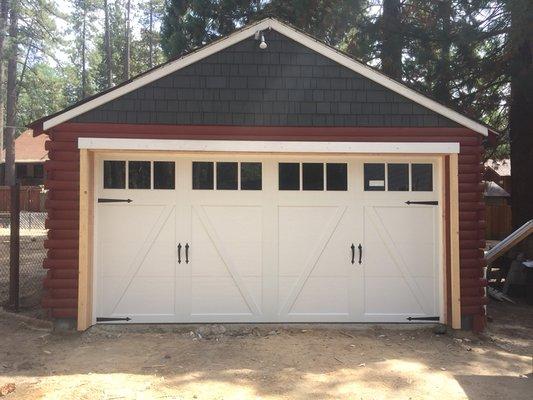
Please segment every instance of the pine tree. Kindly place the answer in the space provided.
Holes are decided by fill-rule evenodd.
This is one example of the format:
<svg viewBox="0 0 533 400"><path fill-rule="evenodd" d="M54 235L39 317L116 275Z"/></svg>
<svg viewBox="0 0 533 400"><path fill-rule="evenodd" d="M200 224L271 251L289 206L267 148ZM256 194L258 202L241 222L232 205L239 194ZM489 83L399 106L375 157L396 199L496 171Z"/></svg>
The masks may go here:
<svg viewBox="0 0 533 400"><path fill-rule="evenodd" d="M508 51L510 58L511 95L510 110L510 128L511 150L513 223L516 228L533 218L533 83L533 10L529 1L525 0L510 0L507 5L511 16L511 28L508 45Z"/></svg>
<svg viewBox="0 0 533 400"><path fill-rule="evenodd" d="M381 67L383 72L387 75L397 80L402 80L402 54L404 35L403 22L401 16L401 9L400 0L383 0L383 11L382 16L379 22L380 28L380 38L381 44L380 49Z"/></svg>

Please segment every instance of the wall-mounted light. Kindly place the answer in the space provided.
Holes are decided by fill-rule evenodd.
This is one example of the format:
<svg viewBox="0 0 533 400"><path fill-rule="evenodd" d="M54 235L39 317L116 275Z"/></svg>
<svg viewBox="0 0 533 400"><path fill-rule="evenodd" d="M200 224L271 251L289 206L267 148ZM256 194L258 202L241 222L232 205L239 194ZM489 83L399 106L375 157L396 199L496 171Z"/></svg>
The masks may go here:
<svg viewBox="0 0 533 400"><path fill-rule="evenodd" d="M259 48L265 50L268 46L265 40L264 35L261 31L257 31L255 34L255 40L259 41L260 40Z"/></svg>

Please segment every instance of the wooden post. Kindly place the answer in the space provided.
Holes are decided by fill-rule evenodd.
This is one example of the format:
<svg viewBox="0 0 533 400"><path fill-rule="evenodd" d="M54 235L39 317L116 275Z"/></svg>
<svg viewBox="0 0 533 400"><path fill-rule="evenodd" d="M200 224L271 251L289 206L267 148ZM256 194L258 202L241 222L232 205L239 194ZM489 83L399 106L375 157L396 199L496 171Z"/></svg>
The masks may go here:
<svg viewBox="0 0 533 400"><path fill-rule="evenodd" d="M18 183L11 186L10 219L10 274L9 297L9 307L14 311L18 311L19 307L19 281L20 265L19 261L20 251L20 187Z"/></svg>
<svg viewBox="0 0 533 400"><path fill-rule="evenodd" d="M451 274L450 278L451 282L451 297L452 319L452 329L461 329L461 310L460 287L460 256L459 233L459 196L458 173L458 154L450 154L449 188L450 192L449 196L450 206L450 252Z"/></svg>
<svg viewBox="0 0 533 400"><path fill-rule="evenodd" d="M79 258L78 291L78 309L77 330L84 330L91 326L92 322L92 265L93 205L93 155L86 149L80 149L80 184L79 189L80 197L79 230Z"/></svg>

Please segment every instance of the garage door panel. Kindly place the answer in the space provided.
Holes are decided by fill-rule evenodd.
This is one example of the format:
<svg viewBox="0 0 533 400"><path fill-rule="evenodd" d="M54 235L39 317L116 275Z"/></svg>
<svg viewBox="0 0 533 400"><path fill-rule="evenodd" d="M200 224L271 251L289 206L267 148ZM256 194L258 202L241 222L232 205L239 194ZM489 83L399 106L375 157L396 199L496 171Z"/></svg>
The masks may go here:
<svg viewBox="0 0 533 400"><path fill-rule="evenodd" d="M195 277L193 280L191 295L191 314L193 317L199 315L231 315L235 314L248 315L254 314L252 310L243 297L235 283L231 277L206 277ZM245 284L249 285L250 281Z"/></svg>
<svg viewBox="0 0 533 400"><path fill-rule="evenodd" d="M432 278L413 278L414 284L419 288L420 294L420 301L417 297L410 295L405 295L410 293L411 289L405 280L392 277L367 277L365 280L365 310L366 314L380 314L384 316L397 314L403 316L433 315L437 315L434 303L434 294L432 288L434 283ZM405 322L406 318L402 318L399 322Z"/></svg>
<svg viewBox="0 0 533 400"><path fill-rule="evenodd" d="M165 205L136 205L132 204L124 205L108 204L104 203L98 205L100 218L98 223L102 226L99 232L99 240L105 243L116 243L122 241L134 241L138 243L144 241L149 231L146 227L151 227L165 208Z"/></svg>
<svg viewBox="0 0 533 400"><path fill-rule="evenodd" d="M261 282L262 278L262 262L261 258L262 234L261 209L257 207L193 206L191 212L191 241L194 245L191 255L191 315L248 314L257 316L261 314L262 292Z"/></svg>
<svg viewBox="0 0 533 400"><path fill-rule="evenodd" d="M403 204L396 206L374 206L373 208L381 224L386 224L389 235L395 239L395 243L420 243L433 244L435 232L433 220L435 207L430 206L416 205L407 206Z"/></svg>
<svg viewBox="0 0 533 400"><path fill-rule="evenodd" d="M373 314L382 316L384 322L396 315L419 316L433 316L438 315L436 282L438 278L436 250L436 215L434 210L428 207L390 206L365 206L364 211L364 226L365 250L364 273L365 313L368 317Z"/></svg>
<svg viewBox="0 0 533 400"><path fill-rule="evenodd" d="M101 209L102 215L107 215L108 219L101 219L98 228L100 240L99 245L100 297L98 317L106 317L120 315L167 315L174 314L176 289L175 284L176 273L175 266L175 231L176 215L174 206L132 207L125 205L121 207L102 205ZM118 232L113 240L103 241L109 229ZM126 221L135 221L135 228L129 226L129 222L123 225ZM116 226L126 226L131 229L125 229L117 230ZM146 211L146 215L138 215L140 209ZM113 211L113 217L109 216L109 211ZM146 216L151 216L149 221Z"/></svg>
<svg viewBox="0 0 533 400"><path fill-rule="evenodd" d="M348 316L350 313L350 299L349 292L345 277L309 277L294 303L289 311L289 315L308 314L326 314L343 315Z"/></svg>
<svg viewBox="0 0 533 400"><path fill-rule="evenodd" d="M314 253L317 249L321 252L325 244L324 240L329 238L324 238L324 227L330 223L338 208L336 207L312 207L282 206L278 209L279 243L279 274L280 278L287 277L292 278L300 276L304 272L304 268L310 263L316 263L316 256Z"/></svg>
<svg viewBox="0 0 533 400"><path fill-rule="evenodd" d="M324 315L349 315L351 311L350 297L348 293L352 276L349 267L349 241L345 206L319 206L315 207L279 207L279 258L280 266L278 278L279 284L279 314L281 318L304 314L315 315L318 321Z"/></svg>
<svg viewBox="0 0 533 400"><path fill-rule="evenodd" d="M163 315L174 315L175 311L175 305L174 298L176 289L173 280L166 277L138 277L133 279L129 285L126 291L121 293L121 287L122 279L118 277L108 277L104 282L104 314L108 316Z"/></svg>

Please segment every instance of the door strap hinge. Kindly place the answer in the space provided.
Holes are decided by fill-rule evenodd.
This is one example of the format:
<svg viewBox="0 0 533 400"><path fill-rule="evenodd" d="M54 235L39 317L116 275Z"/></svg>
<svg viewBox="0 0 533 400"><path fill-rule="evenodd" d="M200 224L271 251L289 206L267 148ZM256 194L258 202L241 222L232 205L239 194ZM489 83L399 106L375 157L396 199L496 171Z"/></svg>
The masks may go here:
<svg viewBox="0 0 533 400"><path fill-rule="evenodd" d="M435 316L431 317L408 317L407 320L412 321L439 321L441 317Z"/></svg>
<svg viewBox="0 0 533 400"><path fill-rule="evenodd" d="M101 317L97 317L96 320L98 322L105 322L122 321L129 321L132 319L128 317L122 318L115 318Z"/></svg>
<svg viewBox="0 0 533 400"><path fill-rule="evenodd" d="M98 198L98 203L108 203L123 202L130 203L133 201L130 199L120 199L102 198Z"/></svg>
<svg viewBox="0 0 533 400"><path fill-rule="evenodd" d="M409 205L413 204L430 205L438 205L438 201L406 201L405 204Z"/></svg>

